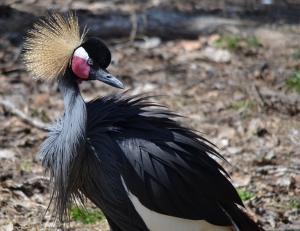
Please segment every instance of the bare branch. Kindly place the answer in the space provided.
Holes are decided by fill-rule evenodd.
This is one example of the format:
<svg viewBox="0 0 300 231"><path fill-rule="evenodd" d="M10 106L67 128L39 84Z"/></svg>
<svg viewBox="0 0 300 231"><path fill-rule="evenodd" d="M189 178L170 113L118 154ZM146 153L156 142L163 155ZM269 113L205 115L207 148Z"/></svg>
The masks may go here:
<svg viewBox="0 0 300 231"><path fill-rule="evenodd" d="M28 124L41 130L43 130L45 131L49 125L50 124L42 123L44 122L34 120L26 115L25 113L15 107L11 102L1 99L0 100L0 105L2 105L7 110L11 113L19 118L24 122L27 124Z"/></svg>

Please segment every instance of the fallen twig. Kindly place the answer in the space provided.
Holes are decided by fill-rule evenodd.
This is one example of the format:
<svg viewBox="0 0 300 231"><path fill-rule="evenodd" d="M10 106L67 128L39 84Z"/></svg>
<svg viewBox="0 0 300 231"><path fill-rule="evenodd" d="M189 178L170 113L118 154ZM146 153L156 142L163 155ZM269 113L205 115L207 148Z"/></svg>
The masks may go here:
<svg viewBox="0 0 300 231"><path fill-rule="evenodd" d="M134 40L136 36L138 24L137 21L135 8L134 3L135 5L134 0L131 0L130 3L131 13L131 17L132 29L130 33L130 42L131 44Z"/></svg>
<svg viewBox="0 0 300 231"><path fill-rule="evenodd" d="M300 174L300 169L295 168L291 167L282 166L274 165L267 165L265 166L259 167L255 167L251 169L255 171L255 172L270 171L269 173L274 172L272 173L283 172L290 172L298 174Z"/></svg>
<svg viewBox="0 0 300 231"><path fill-rule="evenodd" d="M259 90L258 86L255 84L254 83L254 87L256 91L257 95L258 95L261 102L261 106L267 106L268 105L265 101L262 95Z"/></svg>
<svg viewBox="0 0 300 231"><path fill-rule="evenodd" d="M25 113L15 107L11 102L1 99L0 100L0 105L2 106L11 113L19 118L24 122L32 126L45 131L49 126L49 124L44 123L40 121L33 120L33 119L28 117Z"/></svg>

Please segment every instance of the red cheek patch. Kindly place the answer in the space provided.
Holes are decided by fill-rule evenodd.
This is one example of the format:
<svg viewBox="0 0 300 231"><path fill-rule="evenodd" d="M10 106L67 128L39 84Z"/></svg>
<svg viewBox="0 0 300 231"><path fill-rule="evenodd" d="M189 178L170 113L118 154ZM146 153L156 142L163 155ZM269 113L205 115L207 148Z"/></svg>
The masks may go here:
<svg viewBox="0 0 300 231"><path fill-rule="evenodd" d="M78 79L75 81L79 84L80 84L84 81L82 79Z"/></svg>
<svg viewBox="0 0 300 231"><path fill-rule="evenodd" d="M79 78L86 79L88 78L90 70L90 66L87 64L87 60L81 57L74 55L72 61L72 69L73 71Z"/></svg>

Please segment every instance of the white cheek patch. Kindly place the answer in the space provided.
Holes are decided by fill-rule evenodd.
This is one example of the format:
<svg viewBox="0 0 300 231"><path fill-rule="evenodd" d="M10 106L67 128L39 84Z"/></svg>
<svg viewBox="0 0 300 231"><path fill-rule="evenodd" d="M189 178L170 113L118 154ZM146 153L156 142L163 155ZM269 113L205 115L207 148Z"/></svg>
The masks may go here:
<svg viewBox="0 0 300 231"><path fill-rule="evenodd" d="M88 54L83 47L80 47L76 49L74 53L74 56L77 56L86 60L90 59L89 58L89 55Z"/></svg>
<svg viewBox="0 0 300 231"><path fill-rule="evenodd" d="M90 67L87 62L87 61L89 58L89 56L85 49L82 47L80 47L75 50L72 61L72 69L76 76L83 79L87 79L89 76L90 71Z"/></svg>

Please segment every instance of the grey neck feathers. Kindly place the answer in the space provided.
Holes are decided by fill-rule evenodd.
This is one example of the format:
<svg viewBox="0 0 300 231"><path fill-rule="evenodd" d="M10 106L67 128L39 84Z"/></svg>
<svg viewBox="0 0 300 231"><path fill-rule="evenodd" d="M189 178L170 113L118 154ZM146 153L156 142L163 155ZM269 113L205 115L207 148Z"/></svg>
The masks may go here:
<svg viewBox="0 0 300 231"><path fill-rule="evenodd" d="M63 221L64 216L67 212L67 206L73 198L79 194L78 189L79 187L77 179L79 174L78 163L82 160L85 147L86 135L86 127L87 115L85 103L80 93L78 85L75 81L73 74L69 72L59 80L59 87L64 99L64 113L58 120L55 126L50 128L50 135L41 146L38 156L46 170L50 172L50 179L53 186L52 199L55 199L55 212L59 220Z"/></svg>

